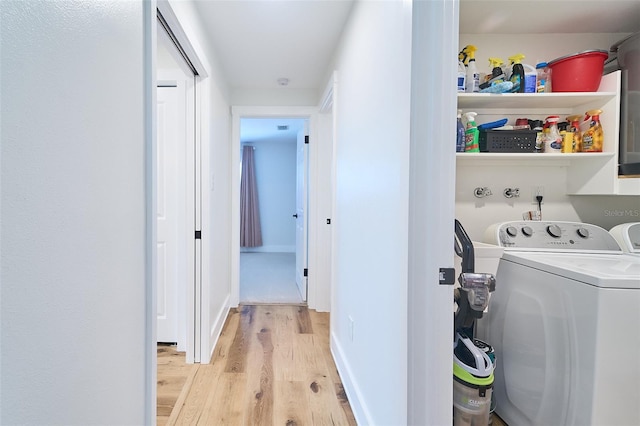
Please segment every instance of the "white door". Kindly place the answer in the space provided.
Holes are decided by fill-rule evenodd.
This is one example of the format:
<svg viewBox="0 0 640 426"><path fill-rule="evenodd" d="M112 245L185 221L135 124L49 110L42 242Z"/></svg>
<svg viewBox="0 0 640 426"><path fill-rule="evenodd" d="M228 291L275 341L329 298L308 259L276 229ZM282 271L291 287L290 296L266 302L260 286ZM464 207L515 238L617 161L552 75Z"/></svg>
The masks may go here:
<svg viewBox="0 0 640 426"><path fill-rule="evenodd" d="M307 169L308 145L305 141L308 132L305 130L300 130L297 136L297 155L296 178L296 278L296 283L302 297L302 301L307 301L307 216L308 211L307 198L307 191L308 173Z"/></svg>
<svg viewBox="0 0 640 426"><path fill-rule="evenodd" d="M157 281L157 342L178 342L179 336L178 299L179 301L178 284L181 260L185 256L180 244L179 220L182 215L179 209L184 207L184 188L181 184L183 172L180 165L184 164L185 124L184 104L185 100L184 87L175 86L171 87L158 87L157 94Z"/></svg>

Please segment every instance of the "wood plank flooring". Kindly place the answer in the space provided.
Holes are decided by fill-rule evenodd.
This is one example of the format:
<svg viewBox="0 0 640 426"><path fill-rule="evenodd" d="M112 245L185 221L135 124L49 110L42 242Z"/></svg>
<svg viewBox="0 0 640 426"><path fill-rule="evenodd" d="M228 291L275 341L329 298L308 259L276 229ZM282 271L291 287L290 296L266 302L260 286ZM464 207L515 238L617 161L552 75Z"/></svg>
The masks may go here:
<svg viewBox="0 0 640 426"><path fill-rule="evenodd" d="M158 425L277 425L290 426L313 425L357 425L329 350L329 314L316 312L303 306L279 305L250 305L231 310L225 324L210 364L184 366L184 355L166 350L158 354ZM179 357L182 361L184 369L178 367ZM171 400L175 401L171 408Z"/></svg>

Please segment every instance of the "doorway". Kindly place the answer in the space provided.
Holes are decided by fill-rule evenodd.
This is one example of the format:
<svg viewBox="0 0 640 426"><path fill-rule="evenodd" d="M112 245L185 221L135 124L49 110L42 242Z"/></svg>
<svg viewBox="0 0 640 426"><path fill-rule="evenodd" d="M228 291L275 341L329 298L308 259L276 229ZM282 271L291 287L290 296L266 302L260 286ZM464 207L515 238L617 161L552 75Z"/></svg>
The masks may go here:
<svg viewBox="0 0 640 426"><path fill-rule="evenodd" d="M279 118L249 117L240 119L240 181L240 227L241 231L239 261L239 303L246 304L283 303L302 304L307 302L307 260L308 199L307 195L308 181L308 145L304 143L308 138L308 118Z"/></svg>
<svg viewBox="0 0 640 426"><path fill-rule="evenodd" d="M195 111L196 72L184 57L180 47L163 16L158 11L156 53L156 104L157 108L156 181L157 243L156 253L157 273L156 287L157 301L156 337L159 344L175 345L178 352L185 353L187 362L195 362L197 357L196 348L199 339L195 336L196 323L192 294L196 291L196 247L193 240L194 220L197 196L194 189L196 185L195 163L196 158Z"/></svg>

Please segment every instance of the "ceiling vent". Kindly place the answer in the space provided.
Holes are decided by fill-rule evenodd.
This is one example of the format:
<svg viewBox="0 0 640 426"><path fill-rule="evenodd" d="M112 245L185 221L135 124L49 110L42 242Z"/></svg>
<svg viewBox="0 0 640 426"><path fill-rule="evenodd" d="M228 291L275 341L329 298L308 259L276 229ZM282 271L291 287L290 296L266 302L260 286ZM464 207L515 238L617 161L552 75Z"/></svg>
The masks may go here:
<svg viewBox="0 0 640 426"><path fill-rule="evenodd" d="M277 128L279 131L285 131L289 129L289 126L287 125L278 125Z"/></svg>

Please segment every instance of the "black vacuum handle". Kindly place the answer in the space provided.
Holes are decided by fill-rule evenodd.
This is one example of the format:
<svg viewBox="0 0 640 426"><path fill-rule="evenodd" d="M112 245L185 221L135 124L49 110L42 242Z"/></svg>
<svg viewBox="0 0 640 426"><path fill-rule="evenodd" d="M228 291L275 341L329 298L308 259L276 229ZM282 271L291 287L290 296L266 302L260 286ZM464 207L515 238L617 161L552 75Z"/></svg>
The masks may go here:
<svg viewBox="0 0 640 426"><path fill-rule="evenodd" d="M464 273L474 272L475 266L475 259L473 243L459 221L455 218L455 237L454 246L456 254L462 258L461 265L461 272Z"/></svg>

